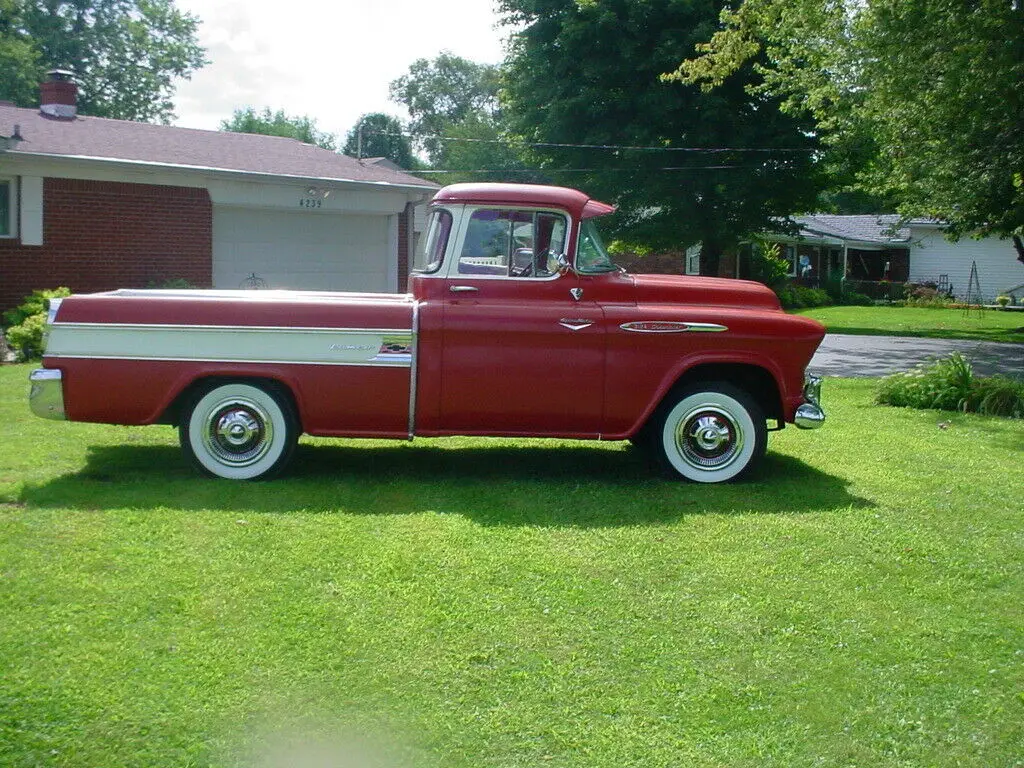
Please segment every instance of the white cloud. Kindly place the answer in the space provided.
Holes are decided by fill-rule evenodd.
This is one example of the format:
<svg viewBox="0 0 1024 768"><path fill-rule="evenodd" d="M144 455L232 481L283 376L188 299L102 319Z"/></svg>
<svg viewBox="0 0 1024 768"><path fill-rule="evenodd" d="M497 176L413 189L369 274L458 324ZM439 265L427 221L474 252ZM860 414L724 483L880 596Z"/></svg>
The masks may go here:
<svg viewBox="0 0 1024 768"><path fill-rule="evenodd" d="M404 117L403 107L388 100L388 83L406 72L416 58L432 58L445 49L475 62L498 63L503 57L503 36L492 0L301 0L289 3L264 0L177 0L176 6L202 19L199 36L212 62L178 87L175 99L178 126L215 129L239 107L283 109L289 115L307 115L315 119L320 129L343 137L362 113L380 111Z"/></svg>

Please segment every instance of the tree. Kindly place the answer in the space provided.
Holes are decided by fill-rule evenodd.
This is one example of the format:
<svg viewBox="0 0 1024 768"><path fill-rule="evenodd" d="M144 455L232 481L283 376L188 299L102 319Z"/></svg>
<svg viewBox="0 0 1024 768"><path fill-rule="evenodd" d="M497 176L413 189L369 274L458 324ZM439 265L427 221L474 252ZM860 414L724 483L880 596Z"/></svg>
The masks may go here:
<svg viewBox="0 0 1024 768"><path fill-rule="evenodd" d="M334 151L336 147L335 138L332 134L318 131L315 120L307 116L297 117L287 116L283 110L273 112L268 106L258 113L252 106L241 109L236 109L231 119L222 121L219 129L225 131L285 137L296 139L304 143L311 144Z"/></svg>
<svg viewBox="0 0 1024 768"><path fill-rule="evenodd" d="M348 134L342 151L347 155L355 157L386 157L403 169L414 169L418 164L413 156L411 144L400 121L395 117L382 113L363 114Z"/></svg>
<svg viewBox="0 0 1024 768"><path fill-rule="evenodd" d="M722 13L721 26L696 57L683 62L675 76L715 89L740 66L761 55L766 91L782 98L782 106L790 112L812 114L827 144L834 148L869 147L855 176L861 190L896 197L901 214L946 220L952 238L974 232L1012 237L1020 260L1024 261L1024 3L1014 0L874 0L864 3L853 0L747 0L735 10Z"/></svg>
<svg viewBox="0 0 1024 768"><path fill-rule="evenodd" d="M390 99L405 106L411 117L409 131L413 138L424 150L434 165L444 164L448 147L439 137L445 136L452 127L468 121L478 124L493 123L498 113L499 70L496 66L474 63L445 51L432 60L418 59L410 66L408 74L399 77L390 84Z"/></svg>
<svg viewBox="0 0 1024 768"><path fill-rule="evenodd" d="M207 62L195 35L200 20L176 9L172 0L0 0L0 93L22 107L38 104L38 85L47 69L58 68L73 71L79 86L78 111L85 115L167 123L173 116L174 79L188 77Z"/></svg>
<svg viewBox="0 0 1024 768"><path fill-rule="evenodd" d="M803 121L781 113L771 98L746 92L756 78L749 65L725 80L720 88L706 94L694 86L665 81L659 76L678 65L678 51L690 51L713 30L720 3L672 0L595 1L571 0L501 0L506 20L515 27L506 73L507 112L514 129L527 143L589 145L535 148L537 159L554 177L619 203L617 235L632 242L661 247L678 247L700 240L711 255L731 250L742 235L773 226L773 217L811 208L819 183L812 152L818 145Z"/></svg>

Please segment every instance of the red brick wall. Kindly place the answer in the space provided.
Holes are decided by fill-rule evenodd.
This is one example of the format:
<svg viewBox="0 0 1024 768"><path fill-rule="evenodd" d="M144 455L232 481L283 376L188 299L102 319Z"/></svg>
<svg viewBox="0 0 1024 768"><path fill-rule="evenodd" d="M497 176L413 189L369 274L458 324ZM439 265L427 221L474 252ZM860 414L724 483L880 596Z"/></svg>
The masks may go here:
<svg viewBox="0 0 1024 768"><path fill-rule="evenodd" d="M0 241L0 310L16 306L32 289L68 286L75 292L90 292L125 287L141 287L180 277L201 288L212 285L212 204L205 189L80 180L46 178L43 190L43 246L23 246L18 239Z"/></svg>

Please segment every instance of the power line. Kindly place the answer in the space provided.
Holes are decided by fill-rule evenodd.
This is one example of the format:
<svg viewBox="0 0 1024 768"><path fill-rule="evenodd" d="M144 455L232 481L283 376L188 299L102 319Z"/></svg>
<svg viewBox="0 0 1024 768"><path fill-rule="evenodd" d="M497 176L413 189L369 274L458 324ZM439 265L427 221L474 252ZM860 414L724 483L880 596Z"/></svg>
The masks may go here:
<svg viewBox="0 0 1024 768"><path fill-rule="evenodd" d="M645 173L653 171L681 171L704 170L741 169L753 169L760 168L764 166L740 165L712 165L708 166L692 166L649 168L640 169L630 168L569 168L565 169L547 168L517 169L475 169L469 170L459 169L439 170L438 169L407 171L414 175L447 174L511 174L536 173L552 175L566 173L608 173L612 172L627 173L641 171Z"/></svg>
<svg viewBox="0 0 1024 768"><path fill-rule="evenodd" d="M556 148L589 149L614 151L679 152L702 153L748 152L759 153L793 153L816 152L815 148L782 148L694 147L637 146L627 145L559 143L553 142L523 142L498 139L488 139L436 136L418 137L406 132L378 131L367 131L367 134L386 136L391 136L448 142L478 143L541 148Z"/></svg>

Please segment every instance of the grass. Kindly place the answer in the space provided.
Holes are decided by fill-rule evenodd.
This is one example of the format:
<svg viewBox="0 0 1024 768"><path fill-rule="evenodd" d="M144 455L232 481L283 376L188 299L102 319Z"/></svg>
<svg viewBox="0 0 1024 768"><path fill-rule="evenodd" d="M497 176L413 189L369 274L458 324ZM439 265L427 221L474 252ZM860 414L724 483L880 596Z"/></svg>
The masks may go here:
<svg viewBox="0 0 1024 768"><path fill-rule="evenodd" d="M962 309L877 306L872 307L834 306L800 310L795 313L814 318L823 323L830 333L960 339L1003 342L1024 342L1024 313L1013 311L984 310L980 313L975 310L967 313Z"/></svg>
<svg viewBox="0 0 1024 768"><path fill-rule="evenodd" d="M1021 766L1024 740L1024 535L1021 530L1023 425L1018 421L873 406L870 380L828 380L824 393L830 421L822 431L773 434L765 467L752 482L711 488L658 479L626 444L457 439L395 443L303 440L291 476L263 485L200 479L182 463L172 430L45 422L26 413L26 365L0 371L0 764L7 766L293 766L298 745L332 754L357 748L391 766Z"/></svg>

